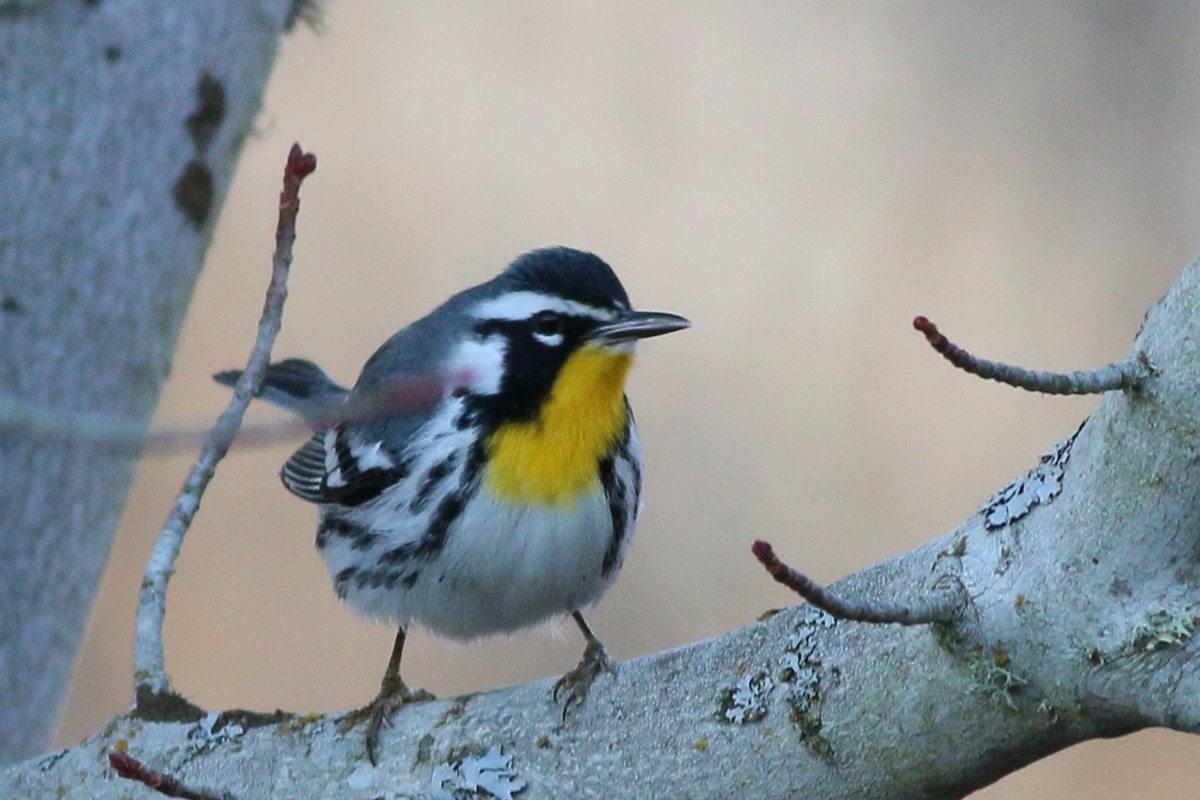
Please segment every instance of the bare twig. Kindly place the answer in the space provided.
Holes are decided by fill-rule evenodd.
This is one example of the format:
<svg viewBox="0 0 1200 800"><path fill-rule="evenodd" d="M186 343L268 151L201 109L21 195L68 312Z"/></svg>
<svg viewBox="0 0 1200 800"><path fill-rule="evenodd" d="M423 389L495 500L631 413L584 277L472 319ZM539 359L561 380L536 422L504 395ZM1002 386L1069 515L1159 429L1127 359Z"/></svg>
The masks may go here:
<svg viewBox="0 0 1200 800"><path fill-rule="evenodd" d="M933 322L924 316L917 316L913 321L914 328L922 333L932 347L956 367L974 375L1030 391L1059 395L1093 394L1130 388L1139 388L1153 373L1153 369L1144 355L1090 370L1065 373L1035 371L978 357L953 343L941 333Z"/></svg>
<svg viewBox="0 0 1200 800"><path fill-rule="evenodd" d="M203 445L211 430L211 425L181 423L149 431L140 424L122 416L100 413L70 413L23 404L12 398L0 397L0 434L9 434L67 445L76 444L99 448L107 452L133 457L160 454ZM237 438L241 443L264 444L300 436L309 428L299 419L243 425Z"/></svg>
<svg viewBox="0 0 1200 800"><path fill-rule="evenodd" d="M121 416L101 413L73 413L31 406L12 398L0 396L0 434L11 434L66 444L81 444L132 457L164 453L204 444L211 432L211 426L179 424L147 431L140 424ZM333 403L309 413L309 419L318 419L323 427L343 421L362 422L393 414L408 413L429 408L441 399L447 387L468 384L474 379L468 370L457 373L391 381L355 398L351 404ZM237 435L238 444L261 445L294 438L310 432L310 422L289 420L242 425Z"/></svg>
<svg viewBox="0 0 1200 800"><path fill-rule="evenodd" d="M287 292L286 281L292 257L300 184L316 167L315 155L303 153L299 145L293 145L285 167L280 201L271 279L258 329L258 334L244 373L239 380L228 408L218 419L188 477L156 543L146 568L139 599L134 660L137 703L139 707L158 696L171 694L170 682L165 667L162 632L165 615L166 588L185 533L192 521L208 483L236 435L246 408L261 382L270 357L270 351L281 325L282 311Z"/></svg>
<svg viewBox="0 0 1200 800"><path fill-rule="evenodd" d="M879 624L917 625L951 621L960 614L967 603L959 586L920 597L910 604L891 603L875 600L853 600L840 597L780 561L769 543L759 540L752 545L752 552L776 581L790 588L813 605L840 619Z"/></svg>
<svg viewBox="0 0 1200 800"><path fill-rule="evenodd" d="M113 751L109 753L110 764L120 777L139 782L165 796L187 800L233 800L233 795L204 788L188 786L173 776L149 769L137 759L122 752Z"/></svg>
<svg viewBox="0 0 1200 800"><path fill-rule="evenodd" d="M148 437L144 424L126 418L104 413L74 413L23 402L16 397L0 396L0 435L12 435L42 442L95 444L130 455L140 452L142 444Z"/></svg>

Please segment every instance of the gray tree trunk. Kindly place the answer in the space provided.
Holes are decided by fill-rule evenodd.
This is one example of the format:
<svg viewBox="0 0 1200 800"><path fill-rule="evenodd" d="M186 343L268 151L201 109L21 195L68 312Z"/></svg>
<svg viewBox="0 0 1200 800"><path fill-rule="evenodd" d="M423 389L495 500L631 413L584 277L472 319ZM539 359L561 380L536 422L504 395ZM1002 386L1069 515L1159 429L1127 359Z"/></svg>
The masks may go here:
<svg viewBox="0 0 1200 800"><path fill-rule="evenodd" d="M88 444L83 437L53 435L36 424L57 415L97 414L148 424L169 368L178 332L242 144L251 130L289 12L289 0L209 0L181 3L144 0L0 2L0 406L0 674L0 764L41 751L50 739L135 466L133 456Z"/></svg>

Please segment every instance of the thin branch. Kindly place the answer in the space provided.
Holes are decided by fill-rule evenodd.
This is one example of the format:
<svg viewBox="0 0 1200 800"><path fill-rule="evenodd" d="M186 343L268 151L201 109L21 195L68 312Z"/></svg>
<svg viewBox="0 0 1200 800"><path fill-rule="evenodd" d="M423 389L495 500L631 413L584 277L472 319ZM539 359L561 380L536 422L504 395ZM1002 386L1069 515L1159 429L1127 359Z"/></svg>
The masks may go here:
<svg viewBox="0 0 1200 800"><path fill-rule="evenodd" d="M121 416L102 413L71 413L24 404L14 398L0 397L0 433L68 445L83 445L99 448L107 452L131 457L160 454L203 445L211 432L211 425L179 423L146 432L142 424ZM276 441L295 438L307 432L309 427L299 420L285 420L243 426L238 435L239 443L267 444Z"/></svg>
<svg viewBox="0 0 1200 800"><path fill-rule="evenodd" d="M182 423L147 431L142 425L122 416L100 413L73 413L25 404L15 398L0 395L0 435L13 435L66 444L81 444L132 457L164 453L205 444L212 427ZM470 384L473 380L472 372L465 370L456 373L390 381L355 398L351 404L333 403L310 411L306 417L324 428L343 421L362 422L394 414L414 412L429 408L441 399L447 387ZM263 445L311 433L311 424L299 419L243 425L236 436L239 444ZM236 386L236 378L228 384Z"/></svg>
<svg viewBox="0 0 1200 800"><path fill-rule="evenodd" d="M40 442L97 444L104 448L135 455L141 451L142 443L149 438L144 424L124 417L102 413L74 413L27 403L13 396L0 396L0 435L22 437Z"/></svg>
<svg viewBox="0 0 1200 800"><path fill-rule="evenodd" d="M281 326L282 310L287 295L286 282L292 256L301 182L316 169L316 156L303 152L297 143L291 149L284 172L271 277L256 340L245 370L237 384L229 406L216 422L184 485L157 541L147 565L139 597L134 661L137 703L139 707L156 696L171 695L171 685L165 667L162 633L165 615L166 589L185 534L193 519L207 485L236 435L246 408L262 381L272 346Z"/></svg>
<svg viewBox="0 0 1200 800"><path fill-rule="evenodd" d="M120 777L139 782L165 796L185 800L233 800L233 794L197 787L189 787L174 776L149 769L137 759L122 752L114 751L109 753L110 764Z"/></svg>
<svg viewBox="0 0 1200 800"><path fill-rule="evenodd" d="M978 357L955 344L942 334L930 319L918 315L913 321L914 328L922 333L932 347L956 367L974 375L1030 391L1056 395L1096 394L1116 390L1140 388L1154 372L1144 354L1090 370L1065 373L1035 371Z"/></svg>
<svg viewBox="0 0 1200 800"><path fill-rule="evenodd" d="M790 588L811 604L840 619L879 624L918 625L950 621L957 617L966 606L966 600L960 587L939 591L918 599L910 604L890 603L871 599L854 600L838 596L782 562L778 559L769 543L758 539L752 546L752 552L776 581Z"/></svg>

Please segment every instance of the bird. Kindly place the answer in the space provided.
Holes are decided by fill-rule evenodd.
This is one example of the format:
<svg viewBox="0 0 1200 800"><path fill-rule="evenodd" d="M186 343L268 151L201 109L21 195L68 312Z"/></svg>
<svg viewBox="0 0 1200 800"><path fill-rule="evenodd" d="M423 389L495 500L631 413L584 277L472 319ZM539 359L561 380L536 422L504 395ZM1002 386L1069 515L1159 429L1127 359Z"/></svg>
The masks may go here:
<svg viewBox="0 0 1200 800"><path fill-rule="evenodd" d="M381 726L402 705L433 697L404 683L399 669L407 631L415 623L444 638L461 641L513 632L570 615L586 640L582 661L554 684L553 700L563 697L563 714L584 700L594 680L614 665L581 613L597 603L616 578L633 536L642 502L643 456L625 385L639 341L688 328L691 321L672 313L635 310L613 268L593 253L556 245L517 256L497 277L460 292L392 336L366 362L353 388L345 389L312 361L291 357L267 367L259 396L302 417L314 433L281 468L282 483L294 496L319 506L316 547L326 564L337 596L361 616L396 625L398 631L377 697L359 712L367 719L365 754L376 765ZM242 372L230 369L213 377L231 387Z"/></svg>

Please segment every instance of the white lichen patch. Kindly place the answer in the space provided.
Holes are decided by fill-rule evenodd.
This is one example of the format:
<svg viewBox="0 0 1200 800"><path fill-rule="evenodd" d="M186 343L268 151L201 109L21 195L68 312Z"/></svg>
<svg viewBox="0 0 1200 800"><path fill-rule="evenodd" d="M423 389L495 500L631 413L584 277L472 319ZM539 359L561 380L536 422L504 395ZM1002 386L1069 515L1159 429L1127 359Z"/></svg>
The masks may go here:
<svg viewBox="0 0 1200 800"><path fill-rule="evenodd" d="M805 666L796 671L794 679L789 685L787 699L790 706L795 710L806 711L816 703L820 696L820 674L818 666Z"/></svg>
<svg viewBox="0 0 1200 800"><path fill-rule="evenodd" d="M503 754L500 747L494 746L481 756L469 756L450 763L442 764L435 768L432 779L433 796L450 800L461 800L465 798L497 798L501 800L512 800L513 795L525 788L526 783L513 768L512 757Z"/></svg>
<svg viewBox="0 0 1200 800"><path fill-rule="evenodd" d="M819 688L821 676L820 662L816 657L816 639L819 629L832 627L836 620L830 614L811 606L807 606L799 627L789 635L786 649L780 660L780 681L789 684L787 700L794 710L807 710L819 697Z"/></svg>
<svg viewBox="0 0 1200 800"><path fill-rule="evenodd" d="M1001 704L1013 710L1018 709L1014 696L1027 682L1027 680L1004 666L994 663L979 662L976 666L975 674L982 690L993 701Z"/></svg>
<svg viewBox="0 0 1200 800"><path fill-rule="evenodd" d="M221 744L233 741L242 736L245 732L243 726L227 721L219 710L208 713L189 730L187 735L192 744L193 750L198 753L207 751Z"/></svg>
<svg viewBox="0 0 1200 800"><path fill-rule="evenodd" d="M788 643L781 660L782 673L781 681L796 681L795 676L806 670L811 670L811 664L814 660L816 635L819 629L832 627L836 621L833 616L811 605L805 607L799 626L788 636Z"/></svg>
<svg viewBox="0 0 1200 800"><path fill-rule="evenodd" d="M1063 442L1057 442L1053 450L1041 457L1038 465L994 495L979 511L984 517L985 527L990 530L1002 528L1027 515L1037 505L1048 504L1061 492L1065 473L1063 468L1069 459L1072 446L1079 430Z"/></svg>
<svg viewBox="0 0 1200 800"><path fill-rule="evenodd" d="M768 710L768 701L775 684L772 678L764 670L754 673L745 673L735 686L723 692L720 704L719 715L722 720L736 724L744 724L757 721L765 717Z"/></svg>
<svg viewBox="0 0 1200 800"><path fill-rule="evenodd" d="M1129 646L1131 650L1145 652L1180 646L1189 640L1196 631L1197 619L1190 614L1168 609L1159 609L1146 615L1146 621L1137 625L1133 630Z"/></svg>
<svg viewBox="0 0 1200 800"><path fill-rule="evenodd" d="M824 671L817 652L817 637L820 630L836 625L836 618L812 606L807 606L798 627L789 635L786 649L780 660L780 680L787 688L784 698L789 710L789 720L800 731L800 739L811 752L824 759L833 759L833 749L828 740L821 735L822 721L820 712L822 679Z"/></svg>
<svg viewBox="0 0 1200 800"><path fill-rule="evenodd" d="M834 617L812 606L805 606L794 630L788 635L786 645L780 657L775 675L766 670L743 670L736 684L723 690L719 698L717 717L722 722L744 724L756 722L764 718L770 709L771 697L778 686L787 686L787 692L784 698L788 704L794 722L798 713L804 712L820 702L821 663L816 657L816 638L820 629L832 627L836 622Z"/></svg>

